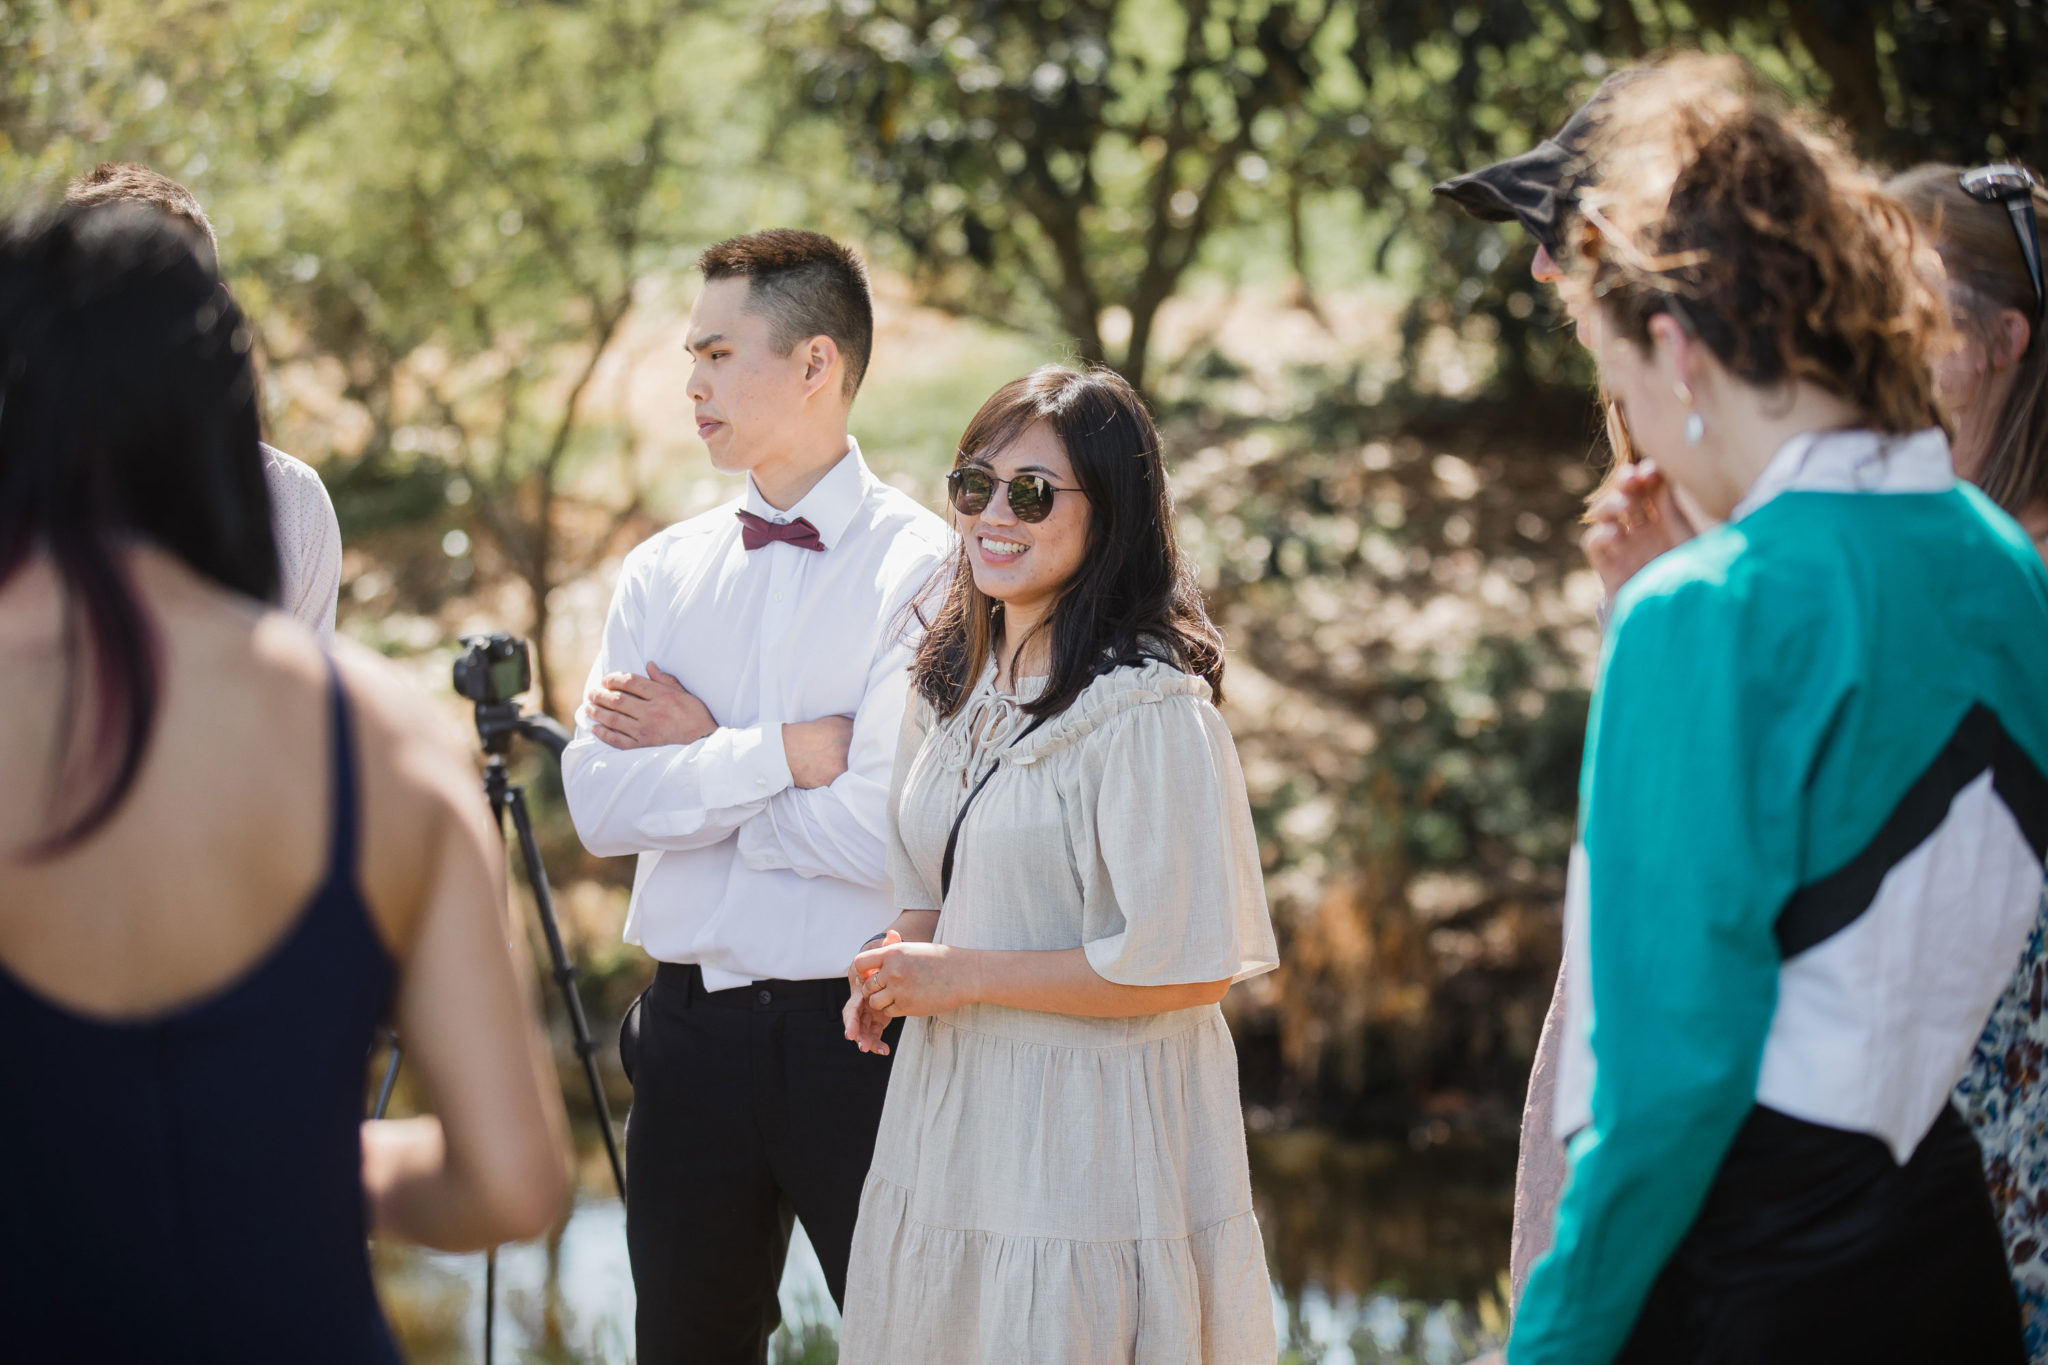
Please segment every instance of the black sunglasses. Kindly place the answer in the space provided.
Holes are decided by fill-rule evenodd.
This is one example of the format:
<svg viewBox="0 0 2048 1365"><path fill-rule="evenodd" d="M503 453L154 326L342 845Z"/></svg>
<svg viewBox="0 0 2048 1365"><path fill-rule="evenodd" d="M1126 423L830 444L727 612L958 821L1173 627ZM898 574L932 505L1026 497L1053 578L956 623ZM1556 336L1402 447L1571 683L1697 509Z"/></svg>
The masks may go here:
<svg viewBox="0 0 2048 1365"><path fill-rule="evenodd" d="M2038 322L2048 324L2048 289L2044 289L2042 251L2033 198L2036 181L2025 167L2009 163L1998 163L1971 169L1960 176L1960 188L1972 198L1984 203L2002 203L2010 215L2036 296Z"/></svg>
<svg viewBox="0 0 2048 1365"><path fill-rule="evenodd" d="M985 469L967 467L954 469L947 476L950 501L956 512L964 516L978 516L985 511L992 499L997 485L1008 485L1008 507L1020 522L1040 523L1051 513L1056 494L1061 492L1080 493L1079 489L1057 487L1044 477L1036 474L1021 474L1011 479L999 479Z"/></svg>

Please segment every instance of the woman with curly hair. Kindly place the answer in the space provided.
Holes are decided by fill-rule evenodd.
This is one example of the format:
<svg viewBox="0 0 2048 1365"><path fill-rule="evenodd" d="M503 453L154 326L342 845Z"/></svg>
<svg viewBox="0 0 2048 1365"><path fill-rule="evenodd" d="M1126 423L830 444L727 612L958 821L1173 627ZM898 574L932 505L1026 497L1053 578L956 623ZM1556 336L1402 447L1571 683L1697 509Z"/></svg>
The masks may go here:
<svg viewBox="0 0 2048 1365"><path fill-rule="evenodd" d="M2019 1319L1971 1134L1947 1099L2032 924L2048 836L2048 574L2012 520L1954 475L1928 368L1947 326L1907 214L1836 147L1765 104L1730 64L1687 58L1620 91L1599 145L1600 187L1582 197L1584 231L1568 265L1602 374L1638 447L1719 526L1653 560L1618 596L1593 709L1567 903L1570 1010L1555 1121L1571 1162L1551 1251L1533 1270L1509 1347L1510 1362L2022 1359Z"/></svg>

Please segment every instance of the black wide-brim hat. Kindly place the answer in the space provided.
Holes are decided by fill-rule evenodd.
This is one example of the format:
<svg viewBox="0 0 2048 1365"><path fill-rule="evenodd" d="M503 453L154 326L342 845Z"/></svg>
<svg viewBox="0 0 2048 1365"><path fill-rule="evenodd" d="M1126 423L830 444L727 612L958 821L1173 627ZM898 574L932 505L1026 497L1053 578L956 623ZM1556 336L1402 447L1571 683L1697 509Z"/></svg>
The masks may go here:
<svg viewBox="0 0 2048 1365"><path fill-rule="evenodd" d="M1563 227L1572 213L1576 192L1587 180L1589 146L1601 120L1608 97L1621 84L1641 73L1637 68L1611 74L1553 137L1544 140L1527 152L1444 181L1432 187L1434 193L1454 201L1478 219L1495 222L1519 221L1553 257L1562 257Z"/></svg>

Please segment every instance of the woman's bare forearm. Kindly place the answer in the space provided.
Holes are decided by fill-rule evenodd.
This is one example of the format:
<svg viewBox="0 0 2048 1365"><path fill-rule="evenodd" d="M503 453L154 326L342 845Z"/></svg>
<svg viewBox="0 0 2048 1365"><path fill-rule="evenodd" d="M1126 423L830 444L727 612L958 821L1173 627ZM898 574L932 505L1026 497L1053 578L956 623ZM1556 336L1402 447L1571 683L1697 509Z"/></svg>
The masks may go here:
<svg viewBox="0 0 2048 1365"><path fill-rule="evenodd" d="M934 941L940 914L937 910L921 910L901 910L897 919L888 927L897 933L903 941L927 943Z"/></svg>
<svg viewBox="0 0 2048 1365"><path fill-rule="evenodd" d="M362 1173L372 1232L448 1251L468 1251L543 1235L566 1214L567 1181L537 1180L492 1190L486 1173L468 1170L450 1151L440 1119L431 1115L368 1121L361 1125Z"/></svg>
<svg viewBox="0 0 2048 1365"><path fill-rule="evenodd" d="M493 1230L477 1211L483 1206L457 1172L450 1170L444 1133L438 1117L420 1116L410 1118L366 1121L361 1130L364 1187L369 1205L372 1232L449 1250L467 1250L490 1243Z"/></svg>
<svg viewBox="0 0 2048 1365"><path fill-rule="evenodd" d="M1111 982L1096 972L1081 948L1043 951L1011 950L967 950L972 999L985 1003L1050 1013L1107 1018L1142 1016L1220 1002L1231 983L1227 980L1156 986L1134 986Z"/></svg>

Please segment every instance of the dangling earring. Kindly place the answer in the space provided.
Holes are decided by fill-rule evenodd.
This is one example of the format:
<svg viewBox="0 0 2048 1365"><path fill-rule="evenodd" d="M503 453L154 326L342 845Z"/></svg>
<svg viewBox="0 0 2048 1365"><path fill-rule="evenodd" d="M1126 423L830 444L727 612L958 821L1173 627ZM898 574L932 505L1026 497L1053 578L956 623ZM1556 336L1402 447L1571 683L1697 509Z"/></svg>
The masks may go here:
<svg viewBox="0 0 2048 1365"><path fill-rule="evenodd" d="M1706 426L1703 416L1692 407L1694 400L1690 387L1681 381L1674 386L1674 393L1679 400L1687 406L1688 410L1683 429L1684 440L1688 445L1695 446L1700 444L1704 438Z"/></svg>

